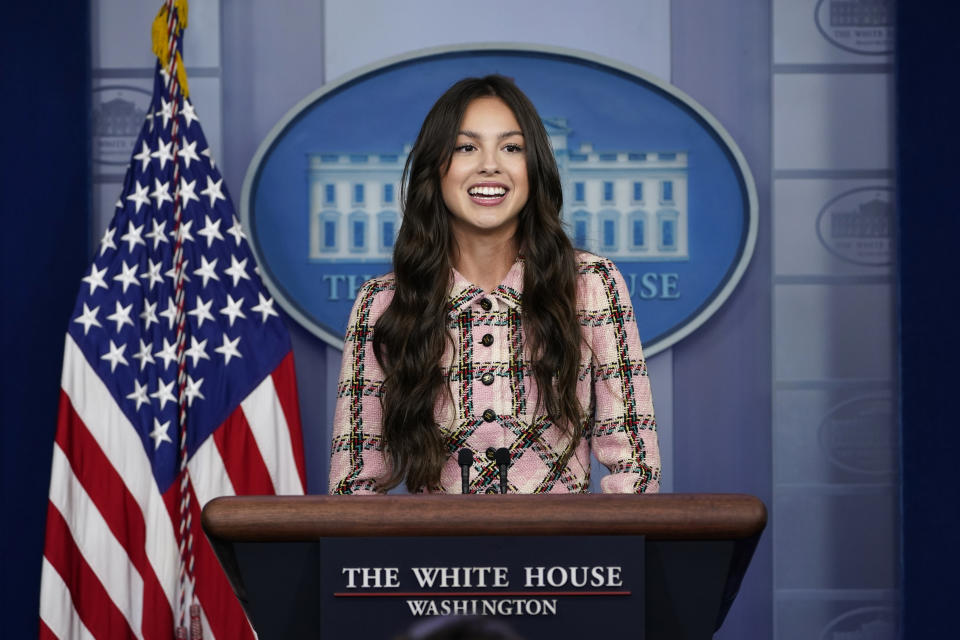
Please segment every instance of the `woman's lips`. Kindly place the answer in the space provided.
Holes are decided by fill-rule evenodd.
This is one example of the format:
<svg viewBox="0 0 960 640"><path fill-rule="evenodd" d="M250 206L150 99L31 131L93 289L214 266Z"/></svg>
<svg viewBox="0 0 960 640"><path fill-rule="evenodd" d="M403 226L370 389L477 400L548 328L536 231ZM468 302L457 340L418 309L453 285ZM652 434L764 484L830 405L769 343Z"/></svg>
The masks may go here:
<svg viewBox="0 0 960 640"><path fill-rule="evenodd" d="M471 186L468 190L468 197L475 203L482 206L494 206L498 205L504 201L509 190L505 185L498 183L481 183Z"/></svg>

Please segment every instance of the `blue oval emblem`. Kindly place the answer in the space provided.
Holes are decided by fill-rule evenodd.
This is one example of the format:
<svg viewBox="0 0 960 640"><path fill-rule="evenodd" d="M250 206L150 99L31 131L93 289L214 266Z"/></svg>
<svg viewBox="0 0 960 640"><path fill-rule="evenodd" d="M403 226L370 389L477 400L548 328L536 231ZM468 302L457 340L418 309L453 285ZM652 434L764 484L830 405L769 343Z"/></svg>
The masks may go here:
<svg viewBox="0 0 960 640"><path fill-rule="evenodd" d="M316 91L291 110L264 140L247 173L240 208L265 280L287 312L314 334L340 349L355 291L367 278L390 271L392 246L401 218L399 191L402 168L421 123L436 98L459 78L497 73L511 77L537 106L553 144L564 187L564 219L574 245L616 261L630 287L647 356L666 348L696 329L722 305L739 281L752 255L757 233L757 201L753 179L740 151L714 117L681 91L635 69L568 51L534 48L476 45L415 53L371 66Z"/></svg>

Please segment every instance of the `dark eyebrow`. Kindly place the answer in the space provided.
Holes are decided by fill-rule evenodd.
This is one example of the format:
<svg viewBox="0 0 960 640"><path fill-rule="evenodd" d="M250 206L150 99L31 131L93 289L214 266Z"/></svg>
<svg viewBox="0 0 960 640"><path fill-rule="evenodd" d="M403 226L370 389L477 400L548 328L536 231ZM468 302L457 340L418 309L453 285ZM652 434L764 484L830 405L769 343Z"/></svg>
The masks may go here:
<svg viewBox="0 0 960 640"><path fill-rule="evenodd" d="M512 131L503 132L498 135L498 139L502 139L517 135L522 136L522 132L519 130L510 130ZM472 131L466 130L461 130L458 135L462 135L470 138L477 139L481 137L478 133Z"/></svg>

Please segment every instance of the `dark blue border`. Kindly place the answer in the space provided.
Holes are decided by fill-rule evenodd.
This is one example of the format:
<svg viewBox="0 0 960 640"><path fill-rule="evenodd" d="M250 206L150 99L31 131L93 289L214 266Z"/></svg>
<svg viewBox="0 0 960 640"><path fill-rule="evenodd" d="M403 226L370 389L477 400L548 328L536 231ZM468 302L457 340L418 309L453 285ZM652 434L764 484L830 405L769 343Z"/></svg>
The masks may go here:
<svg viewBox="0 0 960 640"><path fill-rule="evenodd" d="M902 576L902 638L938 638L957 637L957 577L960 573L960 425L957 408L960 352L960 334L953 305L958 296L958 242L960 229L956 192L960 130L957 117L959 93L956 82L960 51L956 31L960 13L957 3L920 3L904 0L897 3L897 63L896 67L899 252L899 313Z"/></svg>
<svg viewBox="0 0 960 640"><path fill-rule="evenodd" d="M59 3L54 11L48 3L15 2L4 6L0 83L3 130L0 192L3 198L2 302L3 388L0 443L3 490L2 517L4 534L2 551L3 583L0 636L12 638L37 638L39 615L39 590L52 449L57 413L64 338L81 278L90 258L91 164L90 121L90 4L86 1Z"/></svg>

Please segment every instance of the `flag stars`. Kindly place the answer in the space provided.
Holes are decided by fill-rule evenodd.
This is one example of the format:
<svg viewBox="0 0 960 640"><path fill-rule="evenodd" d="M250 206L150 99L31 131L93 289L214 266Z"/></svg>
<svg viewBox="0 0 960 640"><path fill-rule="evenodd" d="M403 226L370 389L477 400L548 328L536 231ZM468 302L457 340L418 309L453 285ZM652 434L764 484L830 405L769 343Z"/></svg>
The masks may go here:
<svg viewBox="0 0 960 640"><path fill-rule="evenodd" d="M144 235L145 237L153 241L153 249L156 250L160 243L165 243L169 242L165 235L165 228L167 221L165 220L159 223L153 218L151 218L152 230Z"/></svg>
<svg viewBox="0 0 960 640"><path fill-rule="evenodd" d="M151 197L156 199L156 208L159 210L162 206L163 202L173 202L173 200L169 193L169 182L162 182L156 178L154 179L155 185L154 190L150 194Z"/></svg>
<svg viewBox="0 0 960 640"><path fill-rule="evenodd" d="M139 361L140 366L141 373L147 364L154 364L155 361L151 352L151 345L147 344L143 339L139 339L140 348L138 353L131 355L134 359Z"/></svg>
<svg viewBox="0 0 960 640"><path fill-rule="evenodd" d="M190 348L186 350L185 354L193 360L192 366L196 367L199 360L206 359L210 359L206 352L206 345L209 339L205 339L201 341L197 341L195 337L191 336L190 338L191 344Z"/></svg>
<svg viewBox="0 0 960 640"><path fill-rule="evenodd" d="M128 228L126 233L121 236L121 241L129 243L128 252L132 253L135 246L139 244L146 246L146 244L142 237L144 225L134 226L133 221L128 221Z"/></svg>
<svg viewBox="0 0 960 640"><path fill-rule="evenodd" d="M199 197L195 195L196 180L188 182L181 176L180 183L180 195L182 210L186 210L186 208L189 204L191 200L199 202L200 201Z"/></svg>
<svg viewBox="0 0 960 640"><path fill-rule="evenodd" d="M197 299L197 303L193 310L189 311L188 315L195 316L197 323L197 327L200 328L205 320L216 321L210 311L213 301L212 297L207 303L198 294Z"/></svg>
<svg viewBox="0 0 960 640"><path fill-rule="evenodd" d="M211 168L212 169L216 167L212 154L208 147L201 151L201 155L207 158Z"/></svg>
<svg viewBox="0 0 960 640"><path fill-rule="evenodd" d="M226 200L226 199L222 192L222 186L223 178L215 182L207 175L207 185L205 189L201 191L201 195L204 195L208 197L210 201L210 208L213 208L217 200Z"/></svg>
<svg viewBox="0 0 960 640"><path fill-rule="evenodd" d="M98 287L103 287L104 289L108 289L107 285L104 279L107 269L105 266L102 270L97 270L95 262L91 267L91 271L89 275L82 278L82 281L87 283L90 285L90 289L89 293L92 295Z"/></svg>
<svg viewBox="0 0 960 640"><path fill-rule="evenodd" d="M117 246L114 241L114 237L116 232L116 227L111 226L105 231L100 243L100 254L101 258L108 249L117 249Z"/></svg>
<svg viewBox="0 0 960 640"><path fill-rule="evenodd" d="M193 121L198 119L196 113L192 104L189 100L185 99L182 108L181 113L186 123L186 127L190 127Z"/></svg>
<svg viewBox="0 0 960 640"><path fill-rule="evenodd" d="M233 226L226 232L235 238L236 247L240 245L242 239L247 239L242 229L240 222L239 222L234 215L233 220Z"/></svg>
<svg viewBox="0 0 960 640"><path fill-rule="evenodd" d="M151 324L155 323L159 324L156 310L158 303L145 300L144 303L144 308L139 316L144 322L144 332L149 331Z"/></svg>
<svg viewBox="0 0 960 640"><path fill-rule="evenodd" d="M200 161L199 157L196 152L196 147L197 141L189 142L184 135L183 144L178 154L179 159L183 161L185 167L189 169L191 161Z"/></svg>
<svg viewBox="0 0 960 640"><path fill-rule="evenodd" d="M202 286L206 287L210 279L220 280L219 276L215 273L215 268L218 258L213 259L212 262L207 260L205 256L201 256L201 265L202 266L193 271L194 275L201 276L203 280Z"/></svg>
<svg viewBox="0 0 960 640"><path fill-rule="evenodd" d="M193 380L191 376L187 375L187 381L185 390L185 394L189 408L192 407L193 400L197 398L205 400L205 396L201 393L200 388L203 383L204 379Z"/></svg>
<svg viewBox="0 0 960 640"><path fill-rule="evenodd" d="M90 309L86 303L83 303L83 311L81 315L74 319L74 322L81 324L84 328L84 334L86 336L91 326L103 327L97 318L97 315L99 311L99 306Z"/></svg>
<svg viewBox="0 0 960 640"><path fill-rule="evenodd" d="M128 195L127 199L136 202L135 213L139 213L140 205L149 204L149 198L148 194L150 186L146 185L141 186L138 182L134 182L135 193Z"/></svg>
<svg viewBox="0 0 960 640"><path fill-rule="evenodd" d="M176 267L172 266L169 270L164 273L164 275L170 278L175 286L177 280L177 276ZM182 277L184 282L188 282L191 280L187 274L187 266L190 260L184 260L182 264Z"/></svg>
<svg viewBox="0 0 960 640"><path fill-rule="evenodd" d="M126 344L122 344L118 346L110 339L109 346L109 351L101 356L101 359L110 362L111 369L111 373L114 372L118 364L128 365L129 363L124 356L124 352L126 348Z"/></svg>
<svg viewBox="0 0 960 640"><path fill-rule="evenodd" d="M154 416L154 427L149 436L154 442L155 450L157 450L162 442L167 442L173 444L168 432L170 424L170 420L161 424L158 419Z"/></svg>
<svg viewBox="0 0 960 640"><path fill-rule="evenodd" d="M168 319L168 327L171 331L173 328L175 323L177 308L172 297L168 297L168 305L166 310L162 311L159 315Z"/></svg>
<svg viewBox="0 0 960 640"><path fill-rule="evenodd" d="M220 226L222 222L222 219L218 219L214 222L209 216L205 216L205 227L196 233L206 238L208 248L212 246L213 241L217 239L224 240L224 236L220 233Z"/></svg>
<svg viewBox="0 0 960 640"><path fill-rule="evenodd" d="M117 281L122 283L122 292L125 293L130 285L141 286L137 280L137 263L128 266L124 260L121 267L121 272L113 276L113 280Z"/></svg>
<svg viewBox="0 0 960 640"><path fill-rule="evenodd" d="M233 285L235 288L241 279L250 279L249 275L246 272L246 265L248 261L248 258L244 258L243 260L238 262L233 254L231 254L231 266L223 271L233 278Z"/></svg>
<svg viewBox="0 0 960 640"><path fill-rule="evenodd" d="M133 392L125 396L128 399L135 401L136 403L135 411L139 411L142 404L149 404L149 400L147 396L147 385L141 385L137 379L134 379L134 388Z"/></svg>
<svg viewBox="0 0 960 640"><path fill-rule="evenodd" d="M148 291L152 291L154 285L163 282L163 277L160 272L162 265L162 261L154 262L152 258L148 258L149 266L140 277L143 279L150 279L147 285Z"/></svg>
<svg viewBox="0 0 960 640"><path fill-rule="evenodd" d="M134 326L134 322L130 319L130 315L132 308L132 303L123 308L118 299L115 303L115 312L107 317L107 319L116 323L116 331L118 334L124 325L128 324Z"/></svg>
<svg viewBox="0 0 960 640"><path fill-rule="evenodd" d="M230 294L227 294L227 305L220 310L220 313L228 317L229 319L229 326L232 327L235 320L238 317L246 319L246 315L242 312L243 299L242 295L235 301Z"/></svg>
<svg viewBox="0 0 960 640"><path fill-rule="evenodd" d="M158 358L163 360L163 369L164 371L169 368L170 364L177 361L176 346L175 342L171 343L165 337L163 340L164 344L162 349L154 354Z"/></svg>
<svg viewBox="0 0 960 640"><path fill-rule="evenodd" d="M239 335L234 340L229 340L225 333L223 336L223 343L220 347L216 347L214 351L224 356L224 365L229 364L230 359L233 357L242 358L242 357L237 347L241 338Z"/></svg>
<svg viewBox="0 0 960 640"><path fill-rule="evenodd" d="M157 151L150 154L151 157L159 159L161 170L165 168L166 161L173 161L173 156L171 151L172 147L172 141L165 144L161 138L158 142Z"/></svg>
<svg viewBox="0 0 960 640"><path fill-rule="evenodd" d="M173 102L168 102L161 97L161 109L156 115L163 117L163 125L164 129L168 126L169 121L172 117Z"/></svg>
<svg viewBox="0 0 960 640"><path fill-rule="evenodd" d="M170 237L180 240L182 244L187 241L194 241L194 237L192 236L191 231L193 220L182 221L179 228L170 232Z"/></svg>
<svg viewBox="0 0 960 640"><path fill-rule="evenodd" d="M260 313L262 317L261 320L264 324L270 316L278 316L278 313L273 308L273 299L265 297L262 292L258 292L259 303L251 308L252 311Z"/></svg>
<svg viewBox="0 0 960 640"><path fill-rule="evenodd" d="M164 385L162 380L158 380L158 388L156 392L150 394L150 397L157 399L160 404L160 410L163 410L167 402L171 402L176 404L176 398L172 392L175 380L172 380Z"/></svg>
<svg viewBox="0 0 960 640"><path fill-rule="evenodd" d="M133 159L141 162L141 172L144 172L150 163L151 155L150 149L146 142L147 141L141 141L142 147L140 152L132 157Z"/></svg>

